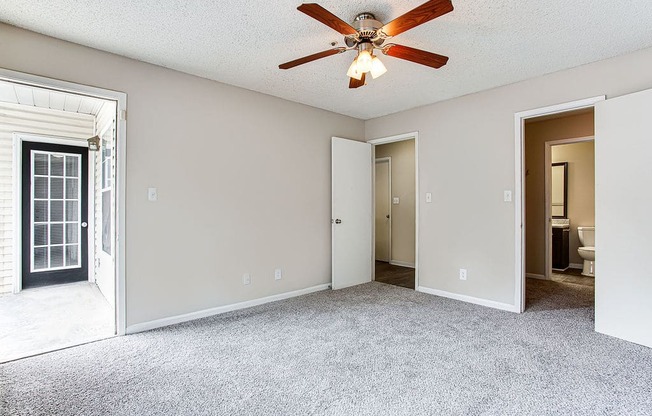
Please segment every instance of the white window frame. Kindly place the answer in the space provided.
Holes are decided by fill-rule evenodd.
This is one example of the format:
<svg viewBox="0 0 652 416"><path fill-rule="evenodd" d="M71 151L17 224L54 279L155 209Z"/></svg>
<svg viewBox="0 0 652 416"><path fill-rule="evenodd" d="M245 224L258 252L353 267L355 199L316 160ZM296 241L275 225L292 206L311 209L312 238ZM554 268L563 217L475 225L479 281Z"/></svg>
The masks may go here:
<svg viewBox="0 0 652 416"><path fill-rule="evenodd" d="M101 143L99 151L100 157L100 187L99 192L102 198L103 197L103 193L107 191L111 192L112 199L115 200L115 196L113 196L114 188L114 181L111 176L113 176L115 167L114 163L115 153L115 147L113 141L115 138L116 121L114 119L114 122L108 125L99 135L101 139ZM105 157L103 147L105 142L103 138L108 131L112 131L110 142L111 155L107 160ZM112 258L115 250L114 244L111 245L111 252L107 253L104 249L103 244L101 244L98 250L103 251ZM104 172L106 162L111 165L111 174L105 177ZM110 220L112 227L116 226L111 219L116 214L112 211ZM113 205L112 210L115 208ZM107 187L107 181L109 182Z"/></svg>
<svg viewBox="0 0 652 416"><path fill-rule="evenodd" d="M82 156L78 154L71 154L63 152L57 152L37 150L30 150L30 174L32 181L32 185L30 188L30 239L31 243L30 248L30 273L37 273L64 270L77 269L82 268L81 256L82 250L81 244L82 222L82 197L83 193L82 184ZM38 247L45 247L48 251L48 266L37 270L34 266L34 249L36 248L34 242L34 231L35 227L34 208L36 200L34 192L35 188L34 184L36 176L34 170L35 165L34 162L36 154L43 154L48 155L48 175L44 177L48 178L48 217L45 223L48 227L47 238L47 245ZM63 199L61 200L63 204L63 217L61 223L63 231L63 240L62 244L54 244L63 248L63 257L64 265L57 267L51 267L51 258L50 249L53 245L49 243L52 235L51 229L52 221L50 221L51 207L51 200L50 196L51 186L51 155L60 154L64 156L64 172L62 177L63 181ZM77 264L68 266L65 265L66 259L66 248L74 244L66 244L66 230L67 222L65 217L66 211L66 202L72 200L66 198L66 170L65 158L72 155L78 158L77 180L79 181L78 187L77 208L77 241L76 245L78 254L77 259ZM76 147L84 147L79 145L77 140Z"/></svg>

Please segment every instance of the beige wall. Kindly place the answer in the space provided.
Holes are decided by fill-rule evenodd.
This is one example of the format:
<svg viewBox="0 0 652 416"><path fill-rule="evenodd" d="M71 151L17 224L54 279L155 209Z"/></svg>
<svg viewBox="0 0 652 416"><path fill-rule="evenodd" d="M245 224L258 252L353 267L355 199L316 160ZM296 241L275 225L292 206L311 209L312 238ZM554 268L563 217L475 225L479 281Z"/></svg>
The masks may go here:
<svg viewBox="0 0 652 416"><path fill-rule="evenodd" d="M577 226L595 226L595 161L594 141L586 142L564 145L552 146L551 150L552 162L568 162L568 216L571 225L570 234L570 263L582 266L583 260L578 253L578 249L581 245L579 240Z"/></svg>
<svg viewBox="0 0 652 416"><path fill-rule="evenodd" d="M72 113L29 106L2 102L0 106L0 293L10 293L13 289L15 260L13 247L14 243L14 204L19 202L14 200L13 191L14 178L13 153L13 133L18 132L46 136L58 136L70 139L78 139L83 142L94 134L94 117L90 115Z"/></svg>
<svg viewBox="0 0 652 416"><path fill-rule="evenodd" d="M545 276L545 235L548 224L545 215L545 142L570 138L593 136L594 132L594 119L593 112L569 116L525 123L525 167L526 171L525 184L525 192L526 200L525 204L526 266L526 273ZM571 235L571 240L577 239L577 229ZM576 223L571 220L571 226L575 229Z"/></svg>
<svg viewBox="0 0 652 416"><path fill-rule="evenodd" d="M420 194L420 284L424 287L510 305L515 300L515 204L503 202L503 190L515 188L514 113L603 94L611 98L652 87L649 70L652 65L652 48L619 57L367 121L361 121L90 49L0 24L0 67L126 92L128 96L127 195L127 322L132 324L329 282L330 276L330 215L329 140L331 135L370 139L418 131L421 193L432 192L434 201L427 205ZM147 203L146 187L159 187L159 203ZM273 282L273 268L284 267L284 280ZM252 273L252 286L243 286L240 278L245 271ZM459 281L457 269L468 268L468 281Z"/></svg>
<svg viewBox="0 0 652 416"><path fill-rule="evenodd" d="M414 265L415 259L415 167L415 158L414 139L375 146L375 158L391 157L391 166L392 198L399 197L399 205L391 205L392 226L391 235L391 261L403 265Z"/></svg>
<svg viewBox="0 0 652 416"><path fill-rule="evenodd" d="M367 121L365 133L367 140L415 131L419 132L420 217L419 234L419 285L432 289L497 302L503 306L514 305L517 273L515 267L515 255L520 249L515 248L515 204L503 202L503 190L515 190L515 113L536 108L602 95L613 97L652 87L649 69L652 65L652 48L494 89ZM459 268L468 268L468 280L459 280ZM427 205L424 196L426 192L432 192L433 202Z"/></svg>
<svg viewBox="0 0 652 416"><path fill-rule="evenodd" d="M334 136L362 139L365 125L359 120L147 64L0 24L0 67L83 84L125 92L128 96L126 199L126 265L127 321L129 325L309 287L330 282L330 138ZM158 203L147 201L147 187L158 187ZM283 279L275 282L273 270L278 267L283 269ZM242 275L251 272L252 285L242 285Z"/></svg>

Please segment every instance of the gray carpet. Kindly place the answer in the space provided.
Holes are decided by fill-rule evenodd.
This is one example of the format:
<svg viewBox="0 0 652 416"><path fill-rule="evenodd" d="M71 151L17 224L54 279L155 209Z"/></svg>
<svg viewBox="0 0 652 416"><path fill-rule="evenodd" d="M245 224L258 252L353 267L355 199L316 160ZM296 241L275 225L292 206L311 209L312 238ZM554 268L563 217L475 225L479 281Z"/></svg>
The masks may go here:
<svg viewBox="0 0 652 416"><path fill-rule="evenodd" d="M380 283L374 283L338 291L327 291L127 337L119 337L40 356L0 365L0 415L399 415L626 414L637 415L652 414L652 350L593 332L592 307L553 308L533 298L529 312L519 315L432 296Z"/></svg>
<svg viewBox="0 0 652 416"><path fill-rule="evenodd" d="M534 312L548 310L557 310L577 308L587 309L592 323L594 320L594 286L565 281L551 281L528 278L526 282L526 312Z"/></svg>

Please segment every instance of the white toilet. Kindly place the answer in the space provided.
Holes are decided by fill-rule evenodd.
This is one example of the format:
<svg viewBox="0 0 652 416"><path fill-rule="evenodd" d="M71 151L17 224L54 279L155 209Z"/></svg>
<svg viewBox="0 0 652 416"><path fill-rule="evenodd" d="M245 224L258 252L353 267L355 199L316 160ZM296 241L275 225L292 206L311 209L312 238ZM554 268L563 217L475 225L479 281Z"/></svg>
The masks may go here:
<svg viewBox="0 0 652 416"><path fill-rule="evenodd" d="M591 277L595 277L595 227L578 227L578 234L581 245L578 249L578 253L584 261L582 275Z"/></svg>

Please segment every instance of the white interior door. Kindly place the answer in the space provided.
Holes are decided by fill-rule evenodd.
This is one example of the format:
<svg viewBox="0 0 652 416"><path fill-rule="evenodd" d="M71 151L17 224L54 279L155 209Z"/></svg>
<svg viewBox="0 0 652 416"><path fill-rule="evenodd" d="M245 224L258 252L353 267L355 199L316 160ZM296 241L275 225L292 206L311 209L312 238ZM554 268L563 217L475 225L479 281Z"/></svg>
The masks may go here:
<svg viewBox="0 0 652 416"><path fill-rule="evenodd" d="M652 89L596 103L595 109L595 188L596 210L595 237L595 325L596 331L652 347L652 301L652 277L648 260L652 251L652 194L650 183L652 176Z"/></svg>
<svg viewBox="0 0 652 416"><path fill-rule="evenodd" d="M113 118L108 120L100 135L101 141L101 149L95 153L96 163L95 180L95 281L100 290L111 306L115 306L115 214L114 210L115 202L114 184L115 180L115 121Z"/></svg>
<svg viewBox="0 0 652 416"><path fill-rule="evenodd" d="M332 289L338 289L372 281L372 209L372 154L371 145L366 143L333 137L332 142Z"/></svg>
<svg viewBox="0 0 652 416"><path fill-rule="evenodd" d="M375 165L375 259L380 261L389 262L391 257L391 205L390 201L391 195L391 158L381 158L376 160Z"/></svg>

